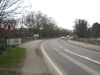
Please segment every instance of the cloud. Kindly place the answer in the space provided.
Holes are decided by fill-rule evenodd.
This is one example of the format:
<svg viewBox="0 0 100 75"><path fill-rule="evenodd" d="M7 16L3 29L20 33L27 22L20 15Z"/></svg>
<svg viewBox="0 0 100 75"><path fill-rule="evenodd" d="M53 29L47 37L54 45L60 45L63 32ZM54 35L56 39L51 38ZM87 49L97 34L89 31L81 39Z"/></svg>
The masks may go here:
<svg viewBox="0 0 100 75"><path fill-rule="evenodd" d="M100 3L99 5L100 1L98 0L30 0L31 5L32 3L32 8L34 11L38 11L39 10L51 17L53 17L57 22L57 23L59 26L67 28L72 29L72 28L74 24L75 23L73 23L76 18L80 18L88 20L90 24L91 24L96 21L99 21L100 20L99 15L100 17L100 10L99 12Z"/></svg>

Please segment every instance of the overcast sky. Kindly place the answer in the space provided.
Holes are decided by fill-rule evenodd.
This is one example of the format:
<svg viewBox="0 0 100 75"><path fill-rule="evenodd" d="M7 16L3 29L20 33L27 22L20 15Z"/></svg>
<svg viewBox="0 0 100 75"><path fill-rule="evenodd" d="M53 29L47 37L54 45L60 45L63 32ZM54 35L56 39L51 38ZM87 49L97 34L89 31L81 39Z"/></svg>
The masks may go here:
<svg viewBox="0 0 100 75"><path fill-rule="evenodd" d="M61 27L69 29L73 29L72 28L74 24L75 19L84 19L88 21L91 26L93 24L91 23L98 22L100 21L100 0L30 0L30 4L32 5L32 10L35 11L40 11L45 14L46 14L50 17L54 18L57 23L58 26Z"/></svg>

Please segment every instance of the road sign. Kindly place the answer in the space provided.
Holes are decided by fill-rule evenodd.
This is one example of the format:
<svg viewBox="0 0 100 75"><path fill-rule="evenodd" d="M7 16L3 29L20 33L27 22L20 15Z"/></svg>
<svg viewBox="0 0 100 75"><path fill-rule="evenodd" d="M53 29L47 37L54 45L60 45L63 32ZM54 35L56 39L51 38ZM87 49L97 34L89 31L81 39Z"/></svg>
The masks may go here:
<svg viewBox="0 0 100 75"><path fill-rule="evenodd" d="M34 34L34 38L36 39L39 38L39 34Z"/></svg>
<svg viewBox="0 0 100 75"><path fill-rule="evenodd" d="M5 26L5 30L10 31L15 31L15 29L11 23L9 23Z"/></svg>
<svg viewBox="0 0 100 75"><path fill-rule="evenodd" d="M21 38L15 38L11 39L7 39L7 45L13 46L16 45L20 45L21 43Z"/></svg>

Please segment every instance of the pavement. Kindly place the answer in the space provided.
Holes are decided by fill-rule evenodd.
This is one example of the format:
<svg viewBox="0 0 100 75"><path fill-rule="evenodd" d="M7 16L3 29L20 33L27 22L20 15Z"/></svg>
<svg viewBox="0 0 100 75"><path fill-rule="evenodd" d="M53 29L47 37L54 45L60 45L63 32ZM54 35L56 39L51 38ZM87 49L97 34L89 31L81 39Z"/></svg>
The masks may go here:
<svg viewBox="0 0 100 75"><path fill-rule="evenodd" d="M28 42L21 45L21 47L23 47L27 49L27 53L24 61L23 60L23 65L21 69L21 71L22 75L42 75L42 73L47 73L48 71L48 69L43 58L43 57L37 55L35 51L35 49L39 48L42 42L42 40L37 40L29 42Z"/></svg>
<svg viewBox="0 0 100 75"><path fill-rule="evenodd" d="M86 43L75 41L71 40L67 40L67 42L75 45L89 49L97 51L100 51L100 45L95 45Z"/></svg>
<svg viewBox="0 0 100 75"><path fill-rule="evenodd" d="M63 39L59 39L59 38L57 39L51 39L44 42L41 47L44 54L45 54L46 60L48 60L48 62L47 62L49 66L49 67L53 73L55 75L100 75L100 52L89 49L82 47L72 44L71 44L67 42Z"/></svg>

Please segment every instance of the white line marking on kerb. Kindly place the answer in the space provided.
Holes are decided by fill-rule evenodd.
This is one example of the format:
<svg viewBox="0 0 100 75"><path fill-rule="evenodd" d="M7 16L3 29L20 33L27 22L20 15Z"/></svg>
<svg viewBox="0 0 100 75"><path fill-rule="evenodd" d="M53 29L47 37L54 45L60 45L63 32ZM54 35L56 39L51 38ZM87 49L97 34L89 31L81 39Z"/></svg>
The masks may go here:
<svg viewBox="0 0 100 75"><path fill-rule="evenodd" d="M86 56L80 55L75 53L68 50L64 50L72 54L80 57L88 60L93 62L97 64L100 64L100 62L92 59Z"/></svg>
<svg viewBox="0 0 100 75"><path fill-rule="evenodd" d="M60 45L59 44L56 39L56 44L58 44L60 48L64 48Z"/></svg>
<svg viewBox="0 0 100 75"><path fill-rule="evenodd" d="M46 53L43 47L43 43L41 46L41 50L42 49L44 55L45 55L51 64L56 70L59 74L59 75L63 75L63 74L59 69L53 62L50 58Z"/></svg>

